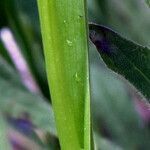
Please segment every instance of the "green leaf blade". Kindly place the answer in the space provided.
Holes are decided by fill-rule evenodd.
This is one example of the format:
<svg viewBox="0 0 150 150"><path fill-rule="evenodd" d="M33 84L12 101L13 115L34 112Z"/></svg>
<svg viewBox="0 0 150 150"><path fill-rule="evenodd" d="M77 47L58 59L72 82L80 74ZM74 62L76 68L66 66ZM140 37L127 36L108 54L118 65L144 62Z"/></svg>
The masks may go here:
<svg viewBox="0 0 150 150"><path fill-rule="evenodd" d="M144 96L146 96L149 100L150 96L150 50L147 48L134 43L134 42L125 39L121 37L121 36L110 29L103 26L101 26L94 24L90 24L90 38L97 48L98 51L101 55L104 61L107 65L108 67L122 75L133 84L136 88L142 92Z"/></svg>
<svg viewBox="0 0 150 150"><path fill-rule="evenodd" d="M89 86L88 63L88 51L87 36L86 23L85 0L72 0L74 1L66 0L67 1L61 0L38 0L39 11L41 24L42 33L46 64L47 71L51 94L54 111L56 118L56 123L58 131L58 135L60 140L61 148L65 150L75 149L90 149L90 101Z"/></svg>

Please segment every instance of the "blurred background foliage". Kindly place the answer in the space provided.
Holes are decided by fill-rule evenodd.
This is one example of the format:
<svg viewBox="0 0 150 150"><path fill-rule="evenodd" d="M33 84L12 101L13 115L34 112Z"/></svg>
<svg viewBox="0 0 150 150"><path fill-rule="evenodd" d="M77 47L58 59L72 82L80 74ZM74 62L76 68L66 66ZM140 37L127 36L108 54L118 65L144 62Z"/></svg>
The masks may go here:
<svg viewBox="0 0 150 150"><path fill-rule="evenodd" d="M26 149L30 150L37 149L51 149L55 150L60 149L56 131L50 97L46 75L42 46L39 21L36 0L0 0L0 31L1 35L0 44L0 149L9 150L9 149L18 150ZM120 76L109 70L103 62L95 47L89 41L90 57L91 101L93 125L95 144L95 148L99 150L150 150L150 131L149 127L150 121L150 105L146 103L144 98L124 79ZM125 37L145 46L150 46L150 10L144 0L88 0L88 12L89 22L93 22L105 25L118 32ZM21 65L17 56L15 61L9 52L5 42L2 39L3 29L7 30L12 33L12 35L18 46L23 60L25 60L28 70L22 70L24 75L28 74L31 75L26 77L26 81L23 81L22 74L19 70L16 64L16 60ZM34 81L37 90L33 90L26 86L25 82L29 82ZM10 49L15 48L10 44ZM8 37L7 43L12 43L10 42Z"/></svg>

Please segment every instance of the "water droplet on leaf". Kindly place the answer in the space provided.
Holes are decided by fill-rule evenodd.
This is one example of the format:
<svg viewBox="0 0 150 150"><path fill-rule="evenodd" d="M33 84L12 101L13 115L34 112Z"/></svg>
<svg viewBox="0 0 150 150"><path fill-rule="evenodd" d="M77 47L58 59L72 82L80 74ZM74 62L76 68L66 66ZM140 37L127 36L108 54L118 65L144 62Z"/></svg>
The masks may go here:
<svg viewBox="0 0 150 150"><path fill-rule="evenodd" d="M77 82L81 82L81 79L77 72L75 74L75 81Z"/></svg>
<svg viewBox="0 0 150 150"><path fill-rule="evenodd" d="M82 19L83 17L83 15L79 15L78 18L78 19Z"/></svg>
<svg viewBox="0 0 150 150"><path fill-rule="evenodd" d="M67 44L67 45L72 46L72 41L68 40L66 40Z"/></svg>

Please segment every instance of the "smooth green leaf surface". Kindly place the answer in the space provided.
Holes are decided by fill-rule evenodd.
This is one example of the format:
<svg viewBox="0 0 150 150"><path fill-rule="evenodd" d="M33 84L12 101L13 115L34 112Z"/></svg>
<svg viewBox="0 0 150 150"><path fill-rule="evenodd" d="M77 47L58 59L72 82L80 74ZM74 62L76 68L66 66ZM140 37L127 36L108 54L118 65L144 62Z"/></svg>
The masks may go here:
<svg viewBox="0 0 150 150"><path fill-rule="evenodd" d="M101 55L104 61L107 65L108 67L122 75L133 84L136 88L142 92L144 96L146 96L149 100L150 96L150 49L146 48L127 40L126 39L121 37L121 36L110 29L103 26L98 25L94 24L90 24L90 38L97 48L98 51Z"/></svg>
<svg viewBox="0 0 150 150"><path fill-rule="evenodd" d="M79 150L81 149L90 150L91 139L90 138L90 103L89 84L88 61L88 51L87 36L86 13L86 4L85 0L38 0L39 12L40 16L41 26L45 55L46 65L49 83L53 105L54 111L56 118L56 122L61 148L63 150Z"/></svg>

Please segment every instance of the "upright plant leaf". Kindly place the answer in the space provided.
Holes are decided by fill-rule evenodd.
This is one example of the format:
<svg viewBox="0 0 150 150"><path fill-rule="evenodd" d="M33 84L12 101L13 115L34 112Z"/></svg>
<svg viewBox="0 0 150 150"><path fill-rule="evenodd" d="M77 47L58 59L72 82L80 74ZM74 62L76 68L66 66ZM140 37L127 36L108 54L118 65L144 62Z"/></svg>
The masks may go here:
<svg viewBox="0 0 150 150"><path fill-rule="evenodd" d="M1 39L0 41L0 55L5 59L7 59L5 60L13 66L12 60L11 59L8 53L4 47L4 44L3 46Z"/></svg>
<svg viewBox="0 0 150 150"><path fill-rule="evenodd" d="M37 33L37 27L30 23L32 22L28 15L26 15L30 12L26 8L26 11L28 11L28 13L24 13L26 12L22 10L23 5L27 2L22 2L17 0L11 1L13 0L2 0L1 4L4 12L4 18L8 19L7 20L7 24L5 24L6 27L6 25L11 29L18 44L22 54L26 60L27 65L28 65L31 72L36 81L40 88L43 94L48 98L50 97L49 94L48 86L45 69L44 66L44 60L43 53L41 47L41 40L39 40L40 34ZM28 5L30 5L30 7L34 7L34 11L37 11L36 14L38 14L36 2L36 0L33 1L27 0ZM33 15L34 19L39 17ZM39 27L39 24L36 23L38 27ZM37 23L40 20L36 20ZM2 20L4 20L3 17Z"/></svg>
<svg viewBox="0 0 150 150"><path fill-rule="evenodd" d="M63 150L79 150L81 149L90 150L90 111L89 79L88 66L88 53L86 23L86 7L85 0L38 0L39 11L42 31L43 42L45 53L46 66L51 94L56 121L61 148Z"/></svg>
<svg viewBox="0 0 150 150"><path fill-rule="evenodd" d="M127 40L121 37L121 36L110 29L103 26L98 25L94 24L90 24L90 38L91 40L95 45L98 51L101 55L104 61L107 65L109 67L113 70L121 74L122 75L134 85L138 89L149 99L150 97L150 49L146 48L134 43L134 42Z"/></svg>

